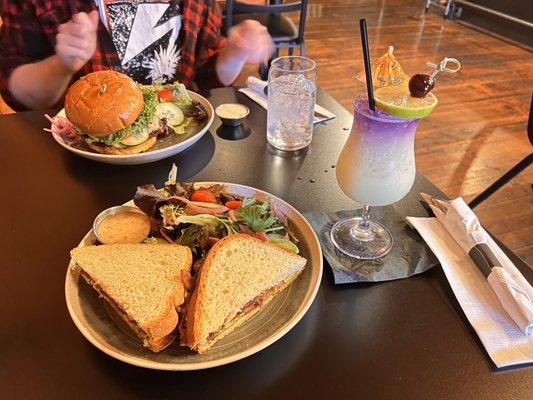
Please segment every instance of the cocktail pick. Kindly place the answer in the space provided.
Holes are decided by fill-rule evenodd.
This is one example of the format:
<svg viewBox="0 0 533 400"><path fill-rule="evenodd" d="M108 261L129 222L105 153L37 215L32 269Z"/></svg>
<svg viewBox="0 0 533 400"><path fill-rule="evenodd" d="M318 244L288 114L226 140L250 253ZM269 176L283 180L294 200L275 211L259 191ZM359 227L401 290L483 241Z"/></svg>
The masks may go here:
<svg viewBox="0 0 533 400"><path fill-rule="evenodd" d="M426 65L434 69L434 70L430 76L433 78L439 73L442 72L455 73L459 71L461 67L461 66L460 62L456 59L455 58L451 58L445 57L439 64L435 64L427 61ZM456 68L451 68L447 66L449 64L455 64Z"/></svg>
<svg viewBox="0 0 533 400"><path fill-rule="evenodd" d="M427 61L426 65L434 69L433 73L430 75L423 73L419 73L411 77L408 84L410 93L413 97L423 98L434 88L436 80L435 78L438 73L443 72L454 73L458 72L461 66L459 61L454 58L445 57L438 65ZM448 67L448 64L455 64L455 68Z"/></svg>

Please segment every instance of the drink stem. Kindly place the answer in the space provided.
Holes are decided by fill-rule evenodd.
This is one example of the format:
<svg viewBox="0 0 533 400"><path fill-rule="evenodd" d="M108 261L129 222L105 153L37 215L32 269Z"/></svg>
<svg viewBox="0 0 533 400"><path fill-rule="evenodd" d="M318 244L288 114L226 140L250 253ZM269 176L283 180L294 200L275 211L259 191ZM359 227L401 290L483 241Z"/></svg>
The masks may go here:
<svg viewBox="0 0 533 400"><path fill-rule="evenodd" d="M369 226L370 210L371 206L367 204L365 204L362 211L362 220L360 224L360 230L363 231L367 231L370 229Z"/></svg>
<svg viewBox="0 0 533 400"><path fill-rule="evenodd" d="M371 205L365 204L363 208L361 218L358 218L358 224L352 228L352 234L356 240L367 242L374 240L374 234L370 226L370 211Z"/></svg>

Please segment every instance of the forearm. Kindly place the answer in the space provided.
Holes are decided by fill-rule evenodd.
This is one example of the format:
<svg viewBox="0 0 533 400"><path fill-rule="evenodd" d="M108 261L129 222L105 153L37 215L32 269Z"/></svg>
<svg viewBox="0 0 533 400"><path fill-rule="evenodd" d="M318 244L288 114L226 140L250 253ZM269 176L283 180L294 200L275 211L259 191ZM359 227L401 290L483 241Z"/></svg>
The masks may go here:
<svg viewBox="0 0 533 400"><path fill-rule="evenodd" d="M273 53L274 47L271 37L268 33L267 28L256 21L250 20L246 20L231 29L229 33L226 47L219 53L216 68L219 80L225 85L229 85L234 82L242 70L246 62L257 63L265 62Z"/></svg>
<svg viewBox="0 0 533 400"><path fill-rule="evenodd" d="M17 67L11 74L8 83L8 87L11 94L15 99L29 108L34 109L45 109L54 105L60 100L73 76L73 72L64 66L57 55L53 55L41 61L35 63L27 64Z"/></svg>

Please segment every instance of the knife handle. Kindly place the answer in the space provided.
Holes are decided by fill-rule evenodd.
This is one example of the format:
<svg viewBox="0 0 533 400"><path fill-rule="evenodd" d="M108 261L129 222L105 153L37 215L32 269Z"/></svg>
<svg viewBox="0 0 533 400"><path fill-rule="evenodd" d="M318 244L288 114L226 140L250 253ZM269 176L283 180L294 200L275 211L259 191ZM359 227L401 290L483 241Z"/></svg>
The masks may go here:
<svg viewBox="0 0 533 400"><path fill-rule="evenodd" d="M471 248L468 254L485 276L486 278L490 275L492 268L497 267L503 267L499 261L494 254L490 248L486 243L480 243Z"/></svg>

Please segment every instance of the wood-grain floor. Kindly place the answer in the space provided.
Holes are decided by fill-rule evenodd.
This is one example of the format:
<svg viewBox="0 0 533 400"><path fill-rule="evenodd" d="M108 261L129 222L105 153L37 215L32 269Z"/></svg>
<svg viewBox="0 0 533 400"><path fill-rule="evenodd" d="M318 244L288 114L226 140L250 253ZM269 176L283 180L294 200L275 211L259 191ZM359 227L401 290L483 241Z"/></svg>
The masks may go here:
<svg viewBox="0 0 533 400"><path fill-rule="evenodd" d="M349 110L356 88L353 77L363 67L358 25L359 18L367 19L371 54L374 59L386 51L388 45L394 45L397 58L409 75L428 70L425 66L426 61L439 62L444 56L457 57L462 63L462 70L456 75L439 75L435 93L439 100L436 110L421 122L417 132L416 147L417 167L450 197L462 196L468 201L532 151L527 138L526 127L533 86L533 54L529 51L431 14L424 14L424 1L408 0L330 0L326 1L310 0L306 32L308 56L318 62L318 83ZM476 209L482 224L531 265L533 261L533 198L532 194L533 168L529 168Z"/></svg>

